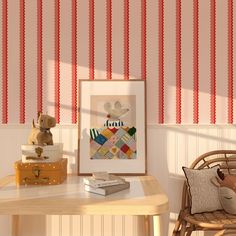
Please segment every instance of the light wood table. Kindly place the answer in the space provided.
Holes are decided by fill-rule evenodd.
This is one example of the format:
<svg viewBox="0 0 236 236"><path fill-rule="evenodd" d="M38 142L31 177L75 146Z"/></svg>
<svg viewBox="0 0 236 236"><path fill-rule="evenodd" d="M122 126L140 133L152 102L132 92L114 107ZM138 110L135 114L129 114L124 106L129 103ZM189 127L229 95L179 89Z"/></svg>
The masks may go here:
<svg viewBox="0 0 236 236"><path fill-rule="evenodd" d="M75 176L68 176L67 180L62 184L58 185L42 186L26 186L16 187L14 176L8 176L0 180L0 215L12 215L12 236L18 236L19 215L24 215L141 215L145 216L146 222L146 235L150 235L150 217L153 221L154 231L158 236L161 234L158 221L160 215L168 211L168 199L166 195L155 178L151 176L125 177L127 181L130 181L130 188L107 196L103 196L91 193L85 192L83 185L83 177Z"/></svg>

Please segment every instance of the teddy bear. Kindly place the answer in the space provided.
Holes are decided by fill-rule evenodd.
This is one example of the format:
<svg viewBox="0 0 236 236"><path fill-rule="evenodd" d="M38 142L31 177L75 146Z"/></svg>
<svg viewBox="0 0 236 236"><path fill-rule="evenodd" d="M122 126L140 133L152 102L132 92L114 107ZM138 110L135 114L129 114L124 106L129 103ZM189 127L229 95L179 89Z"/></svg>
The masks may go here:
<svg viewBox="0 0 236 236"><path fill-rule="evenodd" d="M217 172L218 176L212 179L211 181L214 185L218 187L219 197L222 207L225 211L231 214L236 214L236 175L224 175L224 173L218 169Z"/></svg>
<svg viewBox="0 0 236 236"><path fill-rule="evenodd" d="M30 134L28 138L28 144L38 145L40 146L49 145L53 145L53 136L50 130L50 128L54 127L56 126L56 122L55 118L46 114L42 114L40 111L38 114L38 128L35 124L33 119L32 125L32 129Z"/></svg>

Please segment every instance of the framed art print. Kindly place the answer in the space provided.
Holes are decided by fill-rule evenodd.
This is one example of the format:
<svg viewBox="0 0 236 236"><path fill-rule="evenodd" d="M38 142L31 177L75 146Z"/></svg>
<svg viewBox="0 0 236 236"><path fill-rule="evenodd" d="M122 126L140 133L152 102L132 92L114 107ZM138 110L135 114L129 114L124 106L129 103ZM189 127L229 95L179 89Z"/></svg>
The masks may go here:
<svg viewBox="0 0 236 236"><path fill-rule="evenodd" d="M141 80L131 80L129 81L115 80L110 81L106 80L81 80L80 83L79 132L78 169L79 175L83 175L90 174L97 171L105 171L112 173L127 175L129 174L137 175L146 174L146 130L145 85L145 81Z"/></svg>

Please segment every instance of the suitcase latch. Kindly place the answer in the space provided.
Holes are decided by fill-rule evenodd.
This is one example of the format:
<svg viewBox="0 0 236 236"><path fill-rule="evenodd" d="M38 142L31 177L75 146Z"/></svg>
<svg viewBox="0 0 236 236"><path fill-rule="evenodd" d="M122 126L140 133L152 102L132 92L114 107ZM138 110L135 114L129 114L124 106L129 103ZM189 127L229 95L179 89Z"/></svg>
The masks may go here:
<svg viewBox="0 0 236 236"><path fill-rule="evenodd" d="M38 178L40 175L40 170L38 166L36 166L32 168L32 171L35 177Z"/></svg>

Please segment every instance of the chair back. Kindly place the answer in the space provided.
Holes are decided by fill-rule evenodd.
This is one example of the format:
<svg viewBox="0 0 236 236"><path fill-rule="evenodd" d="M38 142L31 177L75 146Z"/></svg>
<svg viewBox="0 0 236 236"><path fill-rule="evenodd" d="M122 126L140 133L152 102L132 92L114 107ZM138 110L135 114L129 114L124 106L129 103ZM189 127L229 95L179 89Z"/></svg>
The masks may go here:
<svg viewBox="0 0 236 236"><path fill-rule="evenodd" d="M190 168L193 169L199 169L197 170L210 168L214 166L219 165L220 170L225 174L236 174L236 150L216 150L214 151L208 152L200 156L191 164ZM182 200L182 209L190 208L190 197L187 185L187 184L186 180L183 187Z"/></svg>

